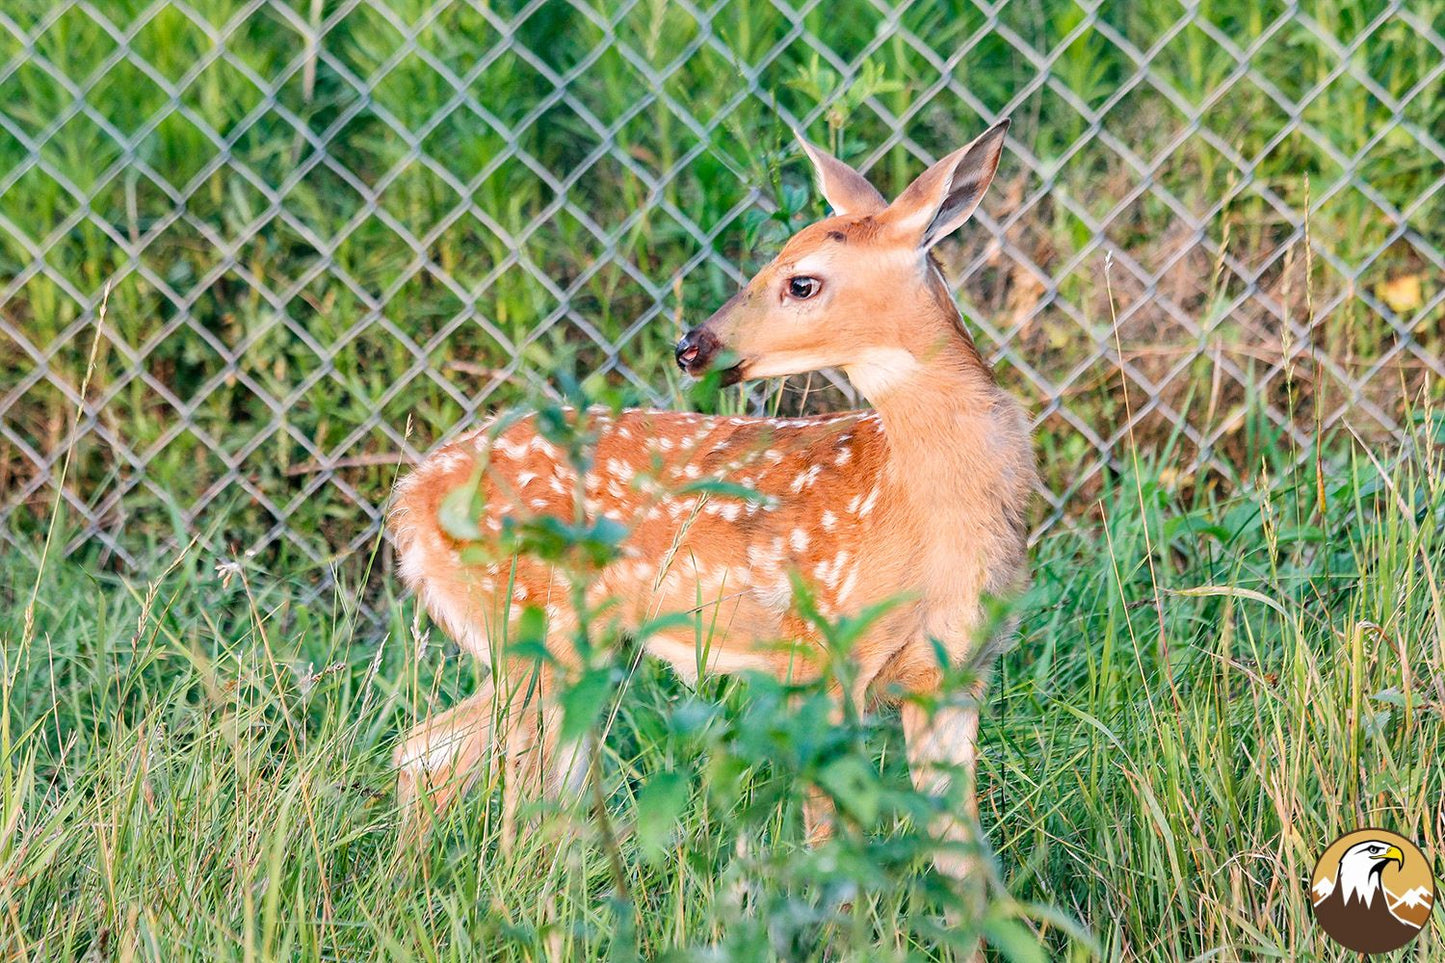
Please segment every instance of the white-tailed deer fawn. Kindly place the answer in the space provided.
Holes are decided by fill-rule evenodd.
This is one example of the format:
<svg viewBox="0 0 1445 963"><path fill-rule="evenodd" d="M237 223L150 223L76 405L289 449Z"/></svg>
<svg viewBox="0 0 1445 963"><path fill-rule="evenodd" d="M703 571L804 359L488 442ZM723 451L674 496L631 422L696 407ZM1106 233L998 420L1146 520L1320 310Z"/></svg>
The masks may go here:
<svg viewBox="0 0 1445 963"><path fill-rule="evenodd" d="M819 632L795 610L792 574L807 582L824 614L849 614L899 598L850 650L854 700L935 693L945 672L939 658L977 662L990 644L985 598L1015 595L1026 583L1026 507L1036 482L1027 421L972 343L929 249L968 220L997 170L1007 127L1006 120L928 169L890 205L856 170L804 144L833 215L798 232L745 288L676 345L677 361L689 374L721 369L727 383L841 367L874 410L789 419L717 417L659 411L587 412L596 441L589 469L579 473L530 418L481 429L432 453L398 488L393 526L402 574L432 616L464 649L492 666L492 680L465 702L411 730L396 753L402 802L415 809L423 792L438 809L463 789L500 723L498 742L513 786L532 780L553 793L581 778L587 755L556 739L560 711L551 695L556 671L576 662L570 640L576 627L563 574L540 560L487 549L500 541L504 517L612 518L627 528L620 555L593 574L586 600L615 599L624 631L666 612L698 612L711 636L701 652L692 628L648 634L641 644L691 680L701 671L754 670L805 678L823 669ZM919 787L939 787L960 771L971 784L978 720L978 692L931 706L906 698L901 709L911 771ZM550 664L504 673L498 642L528 604L545 607ZM476 492L474 530L461 532L441 519L448 496L460 490ZM975 816L962 811L934 827L944 836L966 841ZM697 489L707 478L728 481L757 493L753 499ZM957 848L944 848L938 862L946 872L963 873L971 860ZM813 805L810 836L826 833L826 812Z"/></svg>

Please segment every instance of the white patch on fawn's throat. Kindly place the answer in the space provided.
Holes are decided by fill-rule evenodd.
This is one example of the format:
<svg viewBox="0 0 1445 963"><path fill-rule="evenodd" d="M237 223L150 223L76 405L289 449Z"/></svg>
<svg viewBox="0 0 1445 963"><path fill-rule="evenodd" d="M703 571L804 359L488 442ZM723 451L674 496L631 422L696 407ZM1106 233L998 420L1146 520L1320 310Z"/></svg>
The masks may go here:
<svg viewBox="0 0 1445 963"><path fill-rule="evenodd" d="M876 347L864 349L855 359L844 367L850 381L856 389L866 397L872 400L896 388L912 379L923 368L918 360L905 349L897 347Z"/></svg>

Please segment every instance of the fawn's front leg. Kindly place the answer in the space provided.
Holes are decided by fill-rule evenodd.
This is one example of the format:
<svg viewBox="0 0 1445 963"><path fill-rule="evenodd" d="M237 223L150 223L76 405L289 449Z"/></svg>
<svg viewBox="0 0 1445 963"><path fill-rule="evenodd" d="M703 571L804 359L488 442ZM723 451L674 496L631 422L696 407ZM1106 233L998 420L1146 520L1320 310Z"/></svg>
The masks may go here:
<svg viewBox="0 0 1445 963"><path fill-rule="evenodd" d="M971 698L960 704L947 704L929 708L912 701L903 704L902 715L910 773L916 789L929 795L958 798L957 789L962 788L960 810L939 812L930 823L930 833L945 846L934 853L934 862L939 871L959 882L970 912L981 914L986 890L980 870L985 844L979 819L975 781L979 717L977 697L982 694L979 686Z"/></svg>

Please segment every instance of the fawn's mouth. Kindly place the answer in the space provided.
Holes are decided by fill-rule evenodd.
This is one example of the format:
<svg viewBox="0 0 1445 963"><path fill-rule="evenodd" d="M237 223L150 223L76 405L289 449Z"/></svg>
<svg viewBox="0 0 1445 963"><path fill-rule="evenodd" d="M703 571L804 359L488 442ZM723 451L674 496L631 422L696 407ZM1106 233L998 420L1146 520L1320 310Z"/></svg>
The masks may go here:
<svg viewBox="0 0 1445 963"><path fill-rule="evenodd" d="M741 361L730 367L718 371L719 385L723 387L732 386L744 380L744 372L745 362Z"/></svg>
<svg viewBox="0 0 1445 963"><path fill-rule="evenodd" d="M699 380L710 374L716 374L719 386L731 386L744 380L748 360L723 347L712 334L704 329L695 329L683 337L676 346L675 355L678 366L684 373Z"/></svg>
<svg viewBox="0 0 1445 963"><path fill-rule="evenodd" d="M702 378L709 370L717 373L720 385L729 386L742 381L747 361L735 352L727 349L713 332L704 325L686 332L676 345L674 351L675 360L682 371L695 378Z"/></svg>

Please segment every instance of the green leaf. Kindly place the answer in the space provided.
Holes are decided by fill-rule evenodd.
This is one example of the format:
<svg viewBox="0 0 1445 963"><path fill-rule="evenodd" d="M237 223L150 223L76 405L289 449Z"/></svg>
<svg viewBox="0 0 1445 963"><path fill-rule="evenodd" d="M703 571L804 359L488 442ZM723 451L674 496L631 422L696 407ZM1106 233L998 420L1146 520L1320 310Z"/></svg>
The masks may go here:
<svg viewBox="0 0 1445 963"><path fill-rule="evenodd" d="M481 486L481 470L480 466L473 471L467 482L447 494L439 505L437 516L439 526L452 538L462 541L481 540L482 534L478 521L486 508Z"/></svg>
<svg viewBox="0 0 1445 963"><path fill-rule="evenodd" d="M593 668L585 671L562 695L563 720L561 730L563 742L575 740L585 734L592 726L608 700L612 682L611 668Z"/></svg>
<svg viewBox="0 0 1445 963"><path fill-rule="evenodd" d="M757 502L762 503L770 501L771 497L754 489L735 483L714 479L699 479L678 488L676 494L706 493L714 496L737 499L746 502Z"/></svg>
<svg viewBox="0 0 1445 963"><path fill-rule="evenodd" d="M547 616L543 609L534 605L528 605L523 610L509 638L508 651L511 656L535 662L550 661L551 657L545 645Z"/></svg>
<svg viewBox="0 0 1445 963"><path fill-rule="evenodd" d="M1375 701L1401 707L1405 706L1405 696L1401 689L1397 687L1392 687L1381 690L1370 697Z"/></svg>
<svg viewBox="0 0 1445 963"><path fill-rule="evenodd" d="M637 813L636 835L643 856L650 863L655 863L664 853L671 835L686 807L690 797L689 781L684 774L676 771L665 771L654 775L638 794L636 803Z"/></svg>
<svg viewBox="0 0 1445 963"><path fill-rule="evenodd" d="M1197 511L1165 519L1163 526L1163 540L1170 543L1180 534L1210 535L1222 543L1228 543L1231 537L1229 529L1213 520L1207 512Z"/></svg>
<svg viewBox="0 0 1445 963"><path fill-rule="evenodd" d="M1036 935L1016 919L1000 917L990 917L983 921L982 928L986 940L1001 953L1004 959L1021 963L1047 963L1047 957Z"/></svg>
<svg viewBox="0 0 1445 963"><path fill-rule="evenodd" d="M877 818L880 806L877 774L868 762L856 755L845 755L824 767L817 776L817 781L833 798L838 806L863 823L870 823Z"/></svg>
<svg viewBox="0 0 1445 963"><path fill-rule="evenodd" d="M592 525L574 525L554 516L544 515L513 525L510 519L504 520L504 535L515 534L517 551L549 561L559 561L579 552L591 564L602 567L620 553L620 545L627 535L628 529L620 523L602 517Z"/></svg>
<svg viewBox="0 0 1445 963"><path fill-rule="evenodd" d="M591 540L600 546L614 550L624 541L628 533L628 528L621 523L604 516L597 519L589 533Z"/></svg>

